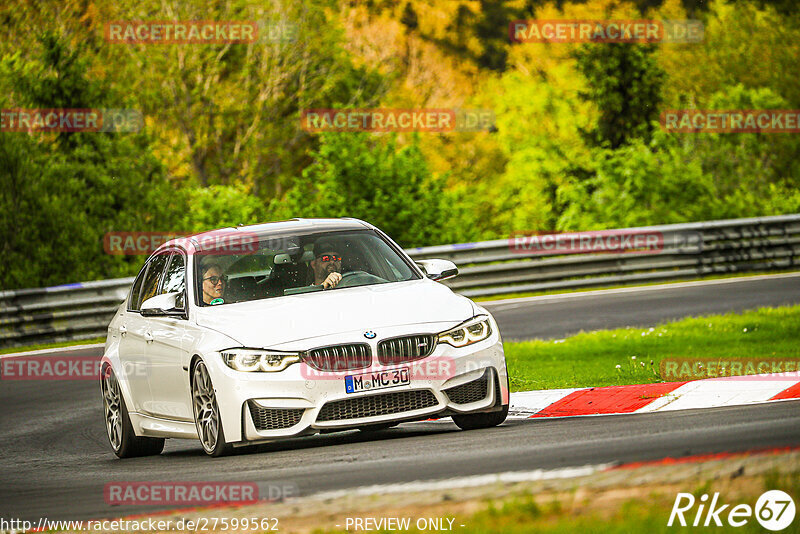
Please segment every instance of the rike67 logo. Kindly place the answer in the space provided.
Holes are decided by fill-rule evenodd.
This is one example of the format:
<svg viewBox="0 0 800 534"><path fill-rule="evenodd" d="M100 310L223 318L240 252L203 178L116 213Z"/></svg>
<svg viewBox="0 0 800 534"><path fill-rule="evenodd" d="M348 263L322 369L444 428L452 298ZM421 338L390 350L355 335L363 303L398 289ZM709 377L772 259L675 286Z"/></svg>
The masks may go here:
<svg viewBox="0 0 800 534"><path fill-rule="evenodd" d="M754 507L747 504L738 504L734 505L721 502L719 493L714 493L710 499L708 494L704 494L698 498L689 493L678 493L668 520L667 526L720 527L724 526L741 527L745 525L755 517L756 521L764 528L771 531L781 531L792 525L796 512L795 504L791 496L781 490L771 490L762 494L758 499Z"/></svg>

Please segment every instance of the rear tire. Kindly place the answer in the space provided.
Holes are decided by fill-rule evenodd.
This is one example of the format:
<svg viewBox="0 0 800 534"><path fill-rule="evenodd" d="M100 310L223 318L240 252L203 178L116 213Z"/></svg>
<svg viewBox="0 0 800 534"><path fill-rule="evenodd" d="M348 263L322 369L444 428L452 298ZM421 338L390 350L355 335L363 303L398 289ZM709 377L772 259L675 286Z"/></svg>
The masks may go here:
<svg viewBox="0 0 800 534"><path fill-rule="evenodd" d="M136 436L131 423L127 408L116 377L111 368L107 366L103 371L101 378L101 388L103 395L106 427L109 443L116 456L120 458L126 458L157 455L163 451L165 439Z"/></svg>
<svg viewBox="0 0 800 534"><path fill-rule="evenodd" d="M456 425L463 430L470 430L495 427L499 425L505 421L507 417L509 409L509 404L502 405L500 411L484 413L480 413L457 415L453 415L452 418ZM498 403L502 402L500 399L501 391L497 387ZM507 389L510 389L507 376ZM499 385L495 379L495 385Z"/></svg>

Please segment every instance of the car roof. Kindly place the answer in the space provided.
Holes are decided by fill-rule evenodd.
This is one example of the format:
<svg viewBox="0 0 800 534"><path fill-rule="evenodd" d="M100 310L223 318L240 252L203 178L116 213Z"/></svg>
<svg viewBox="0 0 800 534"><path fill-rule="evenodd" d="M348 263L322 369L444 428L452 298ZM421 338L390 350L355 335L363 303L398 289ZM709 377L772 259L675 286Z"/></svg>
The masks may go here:
<svg viewBox="0 0 800 534"><path fill-rule="evenodd" d="M173 239L161 245L157 251L166 248L180 244L185 246L189 244L196 248L206 238L216 237L222 235L229 236L236 233L249 234L254 234L260 239L292 232L336 231L366 229L374 229L372 225L364 221L353 218L294 218L287 220L255 224L246 226L226 227L190 235L185 237Z"/></svg>
<svg viewBox="0 0 800 534"><path fill-rule="evenodd" d="M250 232L265 236L271 234L284 233L288 231L329 230L331 231L373 228L370 224L355 218L295 218L288 220L263 223L251 225L234 227L238 230Z"/></svg>

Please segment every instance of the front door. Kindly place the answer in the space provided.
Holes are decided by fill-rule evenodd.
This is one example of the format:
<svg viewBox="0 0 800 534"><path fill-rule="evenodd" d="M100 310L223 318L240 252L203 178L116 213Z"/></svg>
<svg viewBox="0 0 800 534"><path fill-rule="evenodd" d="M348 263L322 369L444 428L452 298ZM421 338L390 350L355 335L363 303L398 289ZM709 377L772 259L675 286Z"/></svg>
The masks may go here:
<svg viewBox="0 0 800 534"><path fill-rule="evenodd" d="M149 331L151 340L147 345L146 350L151 398L147 406L147 412L161 418L186 421L193 421L193 416L189 386L189 375L188 368L190 355L185 349L188 345L185 340L187 320L176 317L149 317ZM181 296L178 300L180 306L186 307L185 297L186 261L182 253L176 250L171 257L161 289L161 293L178 292Z"/></svg>

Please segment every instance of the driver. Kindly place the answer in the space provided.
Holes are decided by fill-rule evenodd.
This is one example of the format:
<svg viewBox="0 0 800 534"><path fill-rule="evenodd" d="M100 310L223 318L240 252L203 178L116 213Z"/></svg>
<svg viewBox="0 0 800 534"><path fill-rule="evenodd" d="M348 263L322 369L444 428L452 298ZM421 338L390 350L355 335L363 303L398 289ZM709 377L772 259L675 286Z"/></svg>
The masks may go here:
<svg viewBox="0 0 800 534"><path fill-rule="evenodd" d="M342 279L341 269L342 257L335 246L326 242L319 242L315 244L315 258L310 263L313 273L314 278L313 285L322 285L323 289L329 289L335 287Z"/></svg>

